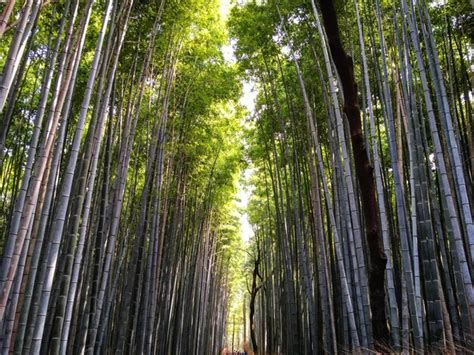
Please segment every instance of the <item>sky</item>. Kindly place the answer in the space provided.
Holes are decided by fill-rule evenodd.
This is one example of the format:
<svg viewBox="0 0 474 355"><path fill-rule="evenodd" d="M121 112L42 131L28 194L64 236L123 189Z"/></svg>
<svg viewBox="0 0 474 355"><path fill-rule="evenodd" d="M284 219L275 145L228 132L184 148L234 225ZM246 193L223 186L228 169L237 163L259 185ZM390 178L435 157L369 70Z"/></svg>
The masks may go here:
<svg viewBox="0 0 474 355"><path fill-rule="evenodd" d="M253 171L252 167L247 167L242 173L245 184L239 182L238 187L237 197L240 201L238 205L240 209L245 210L247 206L252 193L253 187L246 182L250 181ZM242 95L239 101L241 105L245 107L251 116L255 110L255 101L257 94L254 83L249 81L244 81ZM249 222L248 214L244 212L240 217L241 237L243 241L247 243L252 237L254 233L251 225Z"/></svg>
<svg viewBox="0 0 474 355"><path fill-rule="evenodd" d="M251 225L249 221L249 217L245 210L247 208L252 192L252 187L247 184L251 177L253 168L249 167L242 172L242 178L246 183L239 182L238 185L237 197L239 210L244 211L240 216L240 221L241 239L247 244L254 234ZM250 115L254 114L255 108L255 101L257 94L254 83L250 81L242 81L242 95L239 101L240 104L245 107ZM234 51L234 46L235 44L231 38L230 43L229 43L222 47L221 50L225 60L230 63L235 63L236 59ZM220 0L220 9L221 15L224 20L226 19L232 5L229 0Z"/></svg>
<svg viewBox="0 0 474 355"><path fill-rule="evenodd" d="M226 18L231 7L232 7L231 0L220 0L220 13L223 19L227 19Z"/></svg>

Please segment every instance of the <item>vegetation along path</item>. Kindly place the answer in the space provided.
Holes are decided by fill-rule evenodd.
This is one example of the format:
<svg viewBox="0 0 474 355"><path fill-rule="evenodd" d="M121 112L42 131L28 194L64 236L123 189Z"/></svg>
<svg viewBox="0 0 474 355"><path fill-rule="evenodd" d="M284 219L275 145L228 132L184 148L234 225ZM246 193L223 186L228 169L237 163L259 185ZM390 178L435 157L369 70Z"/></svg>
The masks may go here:
<svg viewBox="0 0 474 355"><path fill-rule="evenodd" d="M250 354L389 353L474 353L474 121L473 117L474 45L474 3L466 0L2 0L0 10L0 354L229 354L233 352Z"/></svg>

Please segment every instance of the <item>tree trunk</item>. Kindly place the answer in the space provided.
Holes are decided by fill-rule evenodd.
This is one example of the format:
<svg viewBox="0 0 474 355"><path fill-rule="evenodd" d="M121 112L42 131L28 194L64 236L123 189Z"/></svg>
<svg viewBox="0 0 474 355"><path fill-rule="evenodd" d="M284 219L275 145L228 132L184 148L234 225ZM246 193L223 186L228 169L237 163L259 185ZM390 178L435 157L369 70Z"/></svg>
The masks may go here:
<svg viewBox="0 0 474 355"><path fill-rule="evenodd" d="M387 259L383 249L383 242L380 234L378 210L373 169L369 160L362 129L359 104L359 99L354 74L353 60L344 50L340 37L336 11L332 0L320 0L320 5L332 58L342 84L344 100L344 106L343 110L349 123L354 160L365 219L366 236L370 254L369 281L370 305L371 305L374 340L383 344L388 342L389 334L385 310L385 270Z"/></svg>

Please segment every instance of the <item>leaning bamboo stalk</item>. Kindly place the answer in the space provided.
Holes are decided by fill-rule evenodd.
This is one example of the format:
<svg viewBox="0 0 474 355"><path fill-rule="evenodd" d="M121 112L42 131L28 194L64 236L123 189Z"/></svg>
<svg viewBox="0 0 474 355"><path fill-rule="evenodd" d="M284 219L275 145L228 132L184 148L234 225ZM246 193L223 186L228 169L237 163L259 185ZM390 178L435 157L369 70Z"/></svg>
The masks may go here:
<svg viewBox="0 0 474 355"><path fill-rule="evenodd" d="M6 63L3 69L2 75L0 79L0 112L3 110L20 62L27 44L29 36L30 36L41 6L41 0L27 0L22 10L20 17L20 22L17 27L10 48Z"/></svg>
<svg viewBox="0 0 474 355"><path fill-rule="evenodd" d="M125 18L124 27L121 31L116 47L110 72L109 82L105 94L99 113L100 121L98 125L97 131L94 135L92 145L95 149L92 155L92 162L90 170L91 175L89 179L87 192L85 200L85 204L82 224L79 235L79 248L77 249L73 267L71 271L70 282L72 286L67 293L67 302L64 311L64 325L61 334L61 338L60 353L66 353L68 337L71 321L73 302L76 296L77 280L78 279L84 245L89 218L92 195L94 190L94 186L97 173L97 168L100 149L103 138L104 123L107 112L107 108L109 105L109 99L112 91L115 74L118 63L119 54L127 31L128 18L133 1L130 1L128 7L127 14Z"/></svg>
<svg viewBox="0 0 474 355"><path fill-rule="evenodd" d="M0 317L3 317L3 315L14 275L18 264L18 260L28 228L29 222L35 209L39 191L45 170L51 157L51 151L54 140L55 132L59 123L61 109L64 103L68 90L64 89L65 85L68 84L73 74L77 70L85 39L85 31L83 31L78 44L69 55L69 63L65 71L65 76L58 80L58 88L63 87L59 94L55 99L55 104L46 129L39 156L35 162L33 170L33 177L29 184L23 209L18 214L12 226L9 236L9 245L12 245L3 257L1 285L0 306ZM84 24L86 29L90 18L90 6Z"/></svg>
<svg viewBox="0 0 474 355"><path fill-rule="evenodd" d="M36 322L35 331L35 335L33 339L32 348L32 352L39 352L43 335L49 301L59 253L59 245L60 245L67 207L72 186L72 180L77 161L82 134L95 80L99 62L102 55L102 47L112 8L113 1L109 0L104 16L102 28L99 34L97 45L82 104L78 122L65 175L59 195L59 199L56 206L56 211L54 215L51 233L52 244L49 253L47 271L45 278L46 282L43 288L40 303L40 308Z"/></svg>
<svg viewBox="0 0 474 355"><path fill-rule="evenodd" d="M57 55L61 41L61 34L64 27L64 21L62 21L56 41L55 46L51 53L51 59L46 68L44 79L41 91L40 101L38 111L34 121L34 130L30 142L28 152L28 156L22 181L20 192L15 201L14 210L10 230L10 234L5 249L2 261L2 272L0 282L5 282L6 275L13 252L13 244L20 225L20 220L23 210L29 184L32 172L39 139L48 96L53 75L53 68L55 64ZM70 40L70 32L65 47L58 71L58 88L68 51ZM67 10L68 5L65 6Z"/></svg>

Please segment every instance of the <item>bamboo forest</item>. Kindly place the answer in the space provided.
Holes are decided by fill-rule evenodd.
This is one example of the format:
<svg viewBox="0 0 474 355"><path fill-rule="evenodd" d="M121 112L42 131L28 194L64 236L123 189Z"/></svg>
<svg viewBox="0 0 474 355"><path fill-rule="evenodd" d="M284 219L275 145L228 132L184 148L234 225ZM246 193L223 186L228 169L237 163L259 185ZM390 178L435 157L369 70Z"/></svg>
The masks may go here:
<svg viewBox="0 0 474 355"><path fill-rule="evenodd" d="M474 354L474 0L0 0L0 354L194 354L199 355L266 354Z"/></svg>

